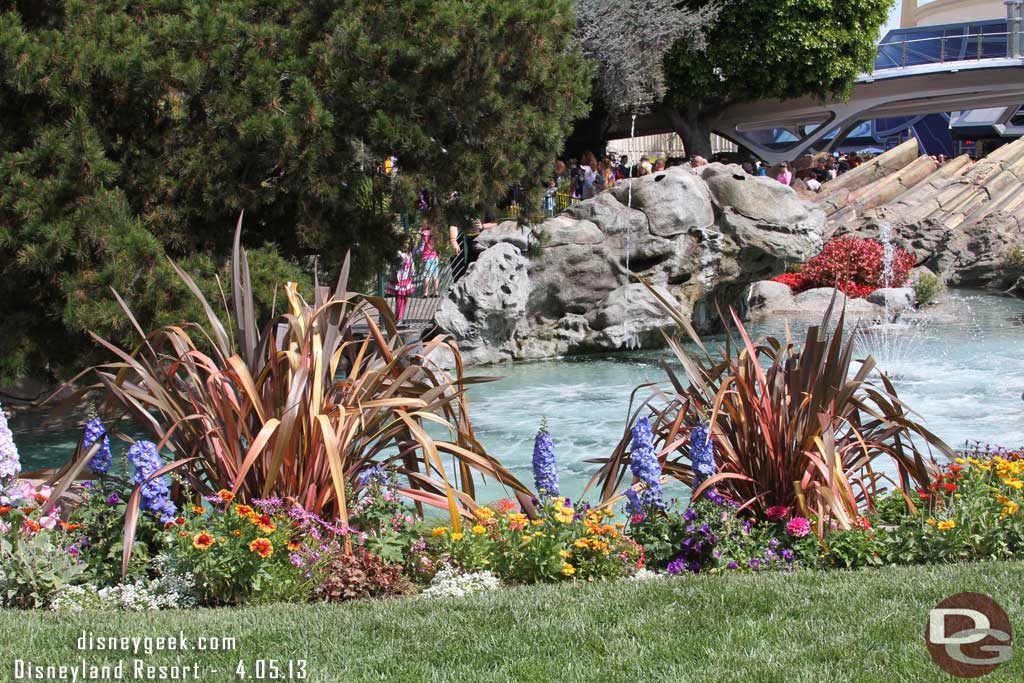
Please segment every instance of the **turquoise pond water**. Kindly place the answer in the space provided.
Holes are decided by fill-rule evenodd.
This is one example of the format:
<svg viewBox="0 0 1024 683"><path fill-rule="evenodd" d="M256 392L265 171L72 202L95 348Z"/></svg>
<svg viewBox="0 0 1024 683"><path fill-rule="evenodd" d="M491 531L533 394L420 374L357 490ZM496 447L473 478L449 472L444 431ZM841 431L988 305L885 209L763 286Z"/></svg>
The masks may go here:
<svg viewBox="0 0 1024 683"><path fill-rule="evenodd" d="M880 352L880 366L892 375L901 398L920 415L920 420L954 447L962 446L967 439L1008 446L1024 445L1024 301L968 292L957 292L943 309L945 316L916 326ZM542 416L546 416L558 456L563 492L577 498L596 467L585 460L610 454L623 432L631 390L641 383L663 381L664 375L658 363L671 357L665 350L642 351L631 353L492 366L473 370L474 374L503 377L500 381L473 387L470 391L470 413L478 439L522 480L532 486L530 466L533 439ZM73 451L77 432L51 429L20 418L12 423L26 469L58 464ZM484 499L501 497L503 490L489 484L483 490ZM781 324L755 327L757 333L780 333ZM683 487L669 488L675 495L686 495ZM795 335L806 324L792 323Z"/></svg>

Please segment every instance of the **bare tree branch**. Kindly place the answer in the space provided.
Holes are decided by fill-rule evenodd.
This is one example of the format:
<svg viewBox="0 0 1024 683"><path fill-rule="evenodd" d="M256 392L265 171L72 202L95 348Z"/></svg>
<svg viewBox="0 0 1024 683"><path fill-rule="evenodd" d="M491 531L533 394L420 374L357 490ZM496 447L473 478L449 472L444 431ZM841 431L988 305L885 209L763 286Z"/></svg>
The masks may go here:
<svg viewBox="0 0 1024 683"><path fill-rule="evenodd" d="M646 109L664 98L666 91L663 57L677 41L683 41L690 50L700 51L705 48L705 28L717 19L721 5L713 1L696 11L685 8L678 0L576 0L577 39L584 53L598 63L598 75L603 85L609 110L614 113L629 111L635 113Z"/></svg>

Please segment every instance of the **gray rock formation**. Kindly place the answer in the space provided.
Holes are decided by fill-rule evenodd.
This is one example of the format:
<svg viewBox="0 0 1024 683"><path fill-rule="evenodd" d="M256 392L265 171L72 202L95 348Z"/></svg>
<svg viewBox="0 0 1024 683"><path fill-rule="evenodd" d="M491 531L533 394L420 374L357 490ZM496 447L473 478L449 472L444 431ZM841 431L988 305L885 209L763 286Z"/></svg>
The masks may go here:
<svg viewBox="0 0 1024 683"><path fill-rule="evenodd" d="M459 341L466 361L474 363L546 357L626 348L633 340L647 346L663 344L661 329L672 322L642 285L629 278L630 271L644 277L700 329L715 323L715 299L725 306L738 302L747 284L781 273L787 263L803 261L820 252L825 214L773 179L749 177L737 166L711 165L696 171L679 167L622 183L527 231L507 223L481 234L475 247L483 252L467 274L450 292L435 321Z"/></svg>
<svg viewBox="0 0 1024 683"><path fill-rule="evenodd" d="M905 310L910 310L916 308L916 296L913 288L907 287L900 288L881 288L877 289L865 298L868 302L882 307L887 310L893 312L899 312Z"/></svg>
<svg viewBox="0 0 1024 683"><path fill-rule="evenodd" d="M834 311L837 313L845 307L847 319L851 321L884 319L886 314L885 307L864 299L850 299L840 291L830 287L809 289L794 296L785 284L769 281L761 281L750 286L747 293L747 320L759 322L783 318L798 320L819 320L834 298Z"/></svg>
<svg viewBox="0 0 1024 683"><path fill-rule="evenodd" d="M486 251L472 264L457 286L452 288L436 313L435 322L460 341L460 350L467 364L495 362L511 356L516 348L512 345L514 328L525 312L529 288L526 257L510 243L497 243Z"/></svg>
<svg viewBox="0 0 1024 683"><path fill-rule="evenodd" d="M998 148L982 160L972 161L965 155L938 166L928 156L917 157L916 145L911 141L877 158L875 174L865 172L853 177L859 168L825 185L818 199L828 216L828 235L850 234L877 239L881 223L891 223L896 244L915 253L919 263L939 273L950 285L991 287L1004 290L1013 286L1019 274L1006 266L1006 255L1009 250L1024 243L1024 138Z"/></svg>

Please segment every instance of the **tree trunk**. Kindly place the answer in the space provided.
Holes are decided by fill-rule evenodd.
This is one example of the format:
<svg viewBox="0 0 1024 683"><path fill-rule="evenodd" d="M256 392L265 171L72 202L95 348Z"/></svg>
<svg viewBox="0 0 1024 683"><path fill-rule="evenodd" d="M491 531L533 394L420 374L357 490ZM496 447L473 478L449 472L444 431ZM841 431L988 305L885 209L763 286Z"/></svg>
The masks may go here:
<svg viewBox="0 0 1024 683"><path fill-rule="evenodd" d="M683 111L679 111L667 105L662 107L662 111L670 125L682 140L687 157L698 155L710 160L712 155L710 126L705 114L699 106L692 106Z"/></svg>

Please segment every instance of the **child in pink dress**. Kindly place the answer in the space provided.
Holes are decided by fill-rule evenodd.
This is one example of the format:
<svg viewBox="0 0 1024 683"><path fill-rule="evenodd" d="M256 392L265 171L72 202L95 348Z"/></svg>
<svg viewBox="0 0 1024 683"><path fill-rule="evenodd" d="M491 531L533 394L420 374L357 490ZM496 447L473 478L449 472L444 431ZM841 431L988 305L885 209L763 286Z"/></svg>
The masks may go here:
<svg viewBox="0 0 1024 683"><path fill-rule="evenodd" d="M409 249L409 242L407 238L399 252L399 263L393 270L387 289L387 293L395 296L395 314L399 322L403 321L408 296L415 290L414 279L414 264L413 255Z"/></svg>

